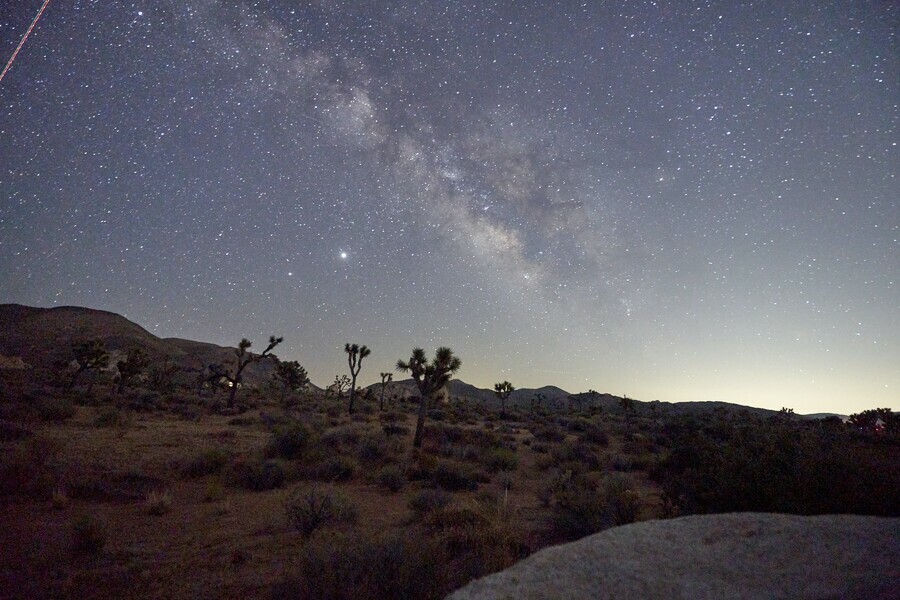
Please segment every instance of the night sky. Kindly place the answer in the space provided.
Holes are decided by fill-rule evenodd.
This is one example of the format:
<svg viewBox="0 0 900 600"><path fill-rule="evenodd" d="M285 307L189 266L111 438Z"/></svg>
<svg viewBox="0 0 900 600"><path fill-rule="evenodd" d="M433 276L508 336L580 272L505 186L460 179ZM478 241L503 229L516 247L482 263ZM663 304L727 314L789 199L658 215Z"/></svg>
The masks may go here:
<svg viewBox="0 0 900 600"><path fill-rule="evenodd" d="M648 401L718 400L805 413L900 406L900 201L898 137L900 5L887 1L529 2L148 0L141 2L52 0L0 85L0 301L40 306L78 305L118 312L155 333L234 346L246 336L261 350L271 333L286 337L277 355L302 363L319 386L347 371L343 343L367 344L373 351L363 364L361 383L371 383L416 347L451 346L464 362L458 377L485 388L506 378L518 387L557 385L573 392L593 389ZM6 63L43 1L8 0L0 8L0 58Z"/></svg>

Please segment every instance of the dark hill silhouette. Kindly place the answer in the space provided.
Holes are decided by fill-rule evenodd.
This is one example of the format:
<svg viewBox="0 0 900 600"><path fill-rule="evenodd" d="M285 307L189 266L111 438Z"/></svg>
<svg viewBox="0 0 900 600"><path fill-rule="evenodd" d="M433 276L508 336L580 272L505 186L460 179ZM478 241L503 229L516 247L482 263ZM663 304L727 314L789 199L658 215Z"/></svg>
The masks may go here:
<svg viewBox="0 0 900 600"><path fill-rule="evenodd" d="M203 371L210 363L233 364L234 348L179 338L159 338L137 324L113 312L73 306L38 308L15 304L1 304L0 309L0 355L9 359L21 358L28 367L39 369L55 369L60 362L68 360L74 344L101 337L108 350L125 352L130 348L140 348L154 361L170 360L187 373ZM528 408L539 393L544 408L562 412L573 408L609 411L623 411L622 398L611 394L587 392L573 394L555 386L546 386L536 389L516 389L509 398L508 406ZM775 415L776 411L722 402L646 402L631 400L632 410L641 415L665 414L752 413L760 415ZM459 379L452 379L446 388L450 399L481 403L488 408L499 410L499 403L492 389L479 388ZM244 379L247 384L258 385L270 380L273 369L271 361L262 361L248 366ZM415 397L418 393L413 381L408 379L392 382L389 393ZM821 413L801 418L820 418L839 415ZM377 383L367 387L379 394L381 384ZM265 340L251 340L262 345Z"/></svg>
<svg viewBox="0 0 900 600"><path fill-rule="evenodd" d="M68 306L48 308L39 308L13 304L2 304L0 308L0 354L10 358L20 357L28 367L49 370L56 369L59 363L70 360L71 349L75 344L96 338L102 339L108 351L125 353L131 348L138 348L144 351L153 363L168 358L184 372L199 372L209 364L217 362L229 365L233 363L234 349L213 344L176 338L160 338L122 316L112 312L81 307ZM270 360L248 366L244 381L251 384L261 384L271 376L272 369Z"/></svg>

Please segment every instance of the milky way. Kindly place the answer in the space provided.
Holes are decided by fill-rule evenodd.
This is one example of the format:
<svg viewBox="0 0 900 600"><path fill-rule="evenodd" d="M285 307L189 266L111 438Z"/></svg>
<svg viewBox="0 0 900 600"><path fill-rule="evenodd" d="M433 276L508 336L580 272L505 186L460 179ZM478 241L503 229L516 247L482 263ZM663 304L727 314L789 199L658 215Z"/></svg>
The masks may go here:
<svg viewBox="0 0 900 600"><path fill-rule="evenodd" d="M80 305L115 311L156 333L233 345L244 336L262 344L272 333L286 337L279 356L300 361L321 386L343 371L345 341L373 348L360 380L370 383L416 346L450 345L464 360L460 378L483 387L507 378L520 388L554 384L572 391L599 390L649 400L722 400L802 412L851 412L876 406L900 407L900 243L897 134L900 10L890 2L338 2L340 1L52 2L0 86L0 301L43 306ZM11 55L42 2L22 0L0 10L0 59Z"/></svg>

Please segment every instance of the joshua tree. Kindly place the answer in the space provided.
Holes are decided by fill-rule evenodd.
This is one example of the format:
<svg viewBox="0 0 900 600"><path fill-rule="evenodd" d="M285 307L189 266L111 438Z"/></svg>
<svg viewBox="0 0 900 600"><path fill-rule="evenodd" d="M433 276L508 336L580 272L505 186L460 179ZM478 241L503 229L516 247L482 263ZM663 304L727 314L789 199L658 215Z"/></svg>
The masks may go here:
<svg viewBox="0 0 900 600"><path fill-rule="evenodd" d="M237 363L233 371L224 367L219 364L210 365L209 368L215 378L225 378L228 382L231 388L229 397L228 406L233 408L237 391L242 381L242 374L244 370L249 364L261 361L265 358L271 358L271 350L283 341L283 337L270 336L269 343L266 349L260 355L255 355L247 351L253 345L249 340L243 338L235 351L237 359Z"/></svg>
<svg viewBox="0 0 900 600"><path fill-rule="evenodd" d="M441 347L436 350L434 359L428 364L423 348L414 348L409 361L397 360L396 369L401 372L410 372L420 393L418 419L413 445L417 448L421 446L424 433L424 426L428 400L448 383L454 373L458 371L461 366L461 360L453 355L453 351L447 347Z"/></svg>
<svg viewBox="0 0 900 600"><path fill-rule="evenodd" d="M126 384L133 379L142 373L149 363L147 355L139 348L134 348L128 354L125 360L118 361L116 365L119 373L119 378L117 394L122 393Z"/></svg>
<svg viewBox="0 0 900 600"><path fill-rule="evenodd" d="M344 351L348 354L348 362L351 378L351 384L349 398L349 412L351 415L354 411L354 403L356 387L356 380L361 368L362 360L372 352L365 345L361 346L354 344L346 343Z"/></svg>
<svg viewBox="0 0 900 600"><path fill-rule="evenodd" d="M296 361L278 361L275 366L275 371L272 378L282 383L282 401L287 391L295 392L299 391L309 384L309 379L306 370Z"/></svg>
<svg viewBox="0 0 900 600"><path fill-rule="evenodd" d="M97 338L78 344L73 349L73 359L78 364L77 368L73 374L69 386L70 388L74 387L79 376L86 371L98 371L108 366L109 362L109 355L101 338ZM92 390L93 382L90 382L88 390L88 394Z"/></svg>
<svg viewBox="0 0 900 600"><path fill-rule="evenodd" d="M392 381L393 377L392 373L386 372L380 373L381 379L381 391L379 409L381 411L383 411L384 405L384 398L386 386Z"/></svg>
<svg viewBox="0 0 900 600"><path fill-rule="evenodd" d="M628 420L630 415L634 412L634 401L626 396L628 395L623 395L619 403L622 410L627 420Z"/></svg>
<svg viewBox="0 0 900 600"><path fill-rule="evenodd" d="M349 386L351 382L349 377L345 375L336 375L334 381L326 390L326 395L334 394L339 399L343 397L343 393Z"/></svg>
<svg viewBox="0 0 900 600"><path fill-rule="evenodd" d="M500 399L502 407L501 410L501 417L506 418L506 401L515 389L515 388L509 381L502 381L504 382L494 384L494 392L498 399Z"/></svg>

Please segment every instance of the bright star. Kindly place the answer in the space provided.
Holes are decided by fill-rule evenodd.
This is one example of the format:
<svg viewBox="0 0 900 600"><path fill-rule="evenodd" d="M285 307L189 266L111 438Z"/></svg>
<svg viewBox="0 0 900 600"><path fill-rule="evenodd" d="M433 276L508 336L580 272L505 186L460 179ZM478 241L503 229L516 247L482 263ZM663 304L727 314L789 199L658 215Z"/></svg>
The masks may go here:
<svg viewBox="0 0 900 600"><path fill-rule="evenodd" d="M343 251L340 253L340 257L341 259L345 259L348 257L348 253Z"/></svg>

